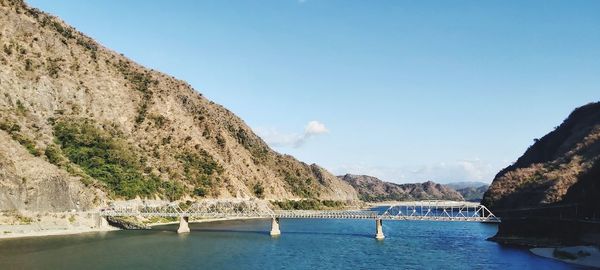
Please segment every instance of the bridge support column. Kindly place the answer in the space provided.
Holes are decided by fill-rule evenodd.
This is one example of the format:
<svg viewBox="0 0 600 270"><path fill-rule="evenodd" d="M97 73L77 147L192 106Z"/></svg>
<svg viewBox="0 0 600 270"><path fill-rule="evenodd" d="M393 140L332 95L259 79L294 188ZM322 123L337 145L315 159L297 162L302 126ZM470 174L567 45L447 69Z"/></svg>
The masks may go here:
<svg viewBox="0 0 600 270"><path fill-rule="evenodd" d="M376 219L376 234L375 238L378 240L383 240L385 237L383 233L382 223L382 219Z"/></svg>
<svg viewBox="0 0 600 270"><path fill-rule="evenodd" d="M106 218L104 217L100 217L99 223L99 227L101 228L105 228L109 226L109 224Z"/></svg>
<svg viewBox="0 0 600 270"><path fill-rule="evenodd" d="M272 224L270 234L272 236L277 236L281 235L280 227L279 222L279 218L272 218Z"/></svg>
<svg viewBox="0 0 600 270"><path fill-rule="evenodd" d="M179 227L177 231L178 234L187 233L191 232L190 231L189 224L188 226L189 217L181 216L180 218L180 222Z"/></svg>

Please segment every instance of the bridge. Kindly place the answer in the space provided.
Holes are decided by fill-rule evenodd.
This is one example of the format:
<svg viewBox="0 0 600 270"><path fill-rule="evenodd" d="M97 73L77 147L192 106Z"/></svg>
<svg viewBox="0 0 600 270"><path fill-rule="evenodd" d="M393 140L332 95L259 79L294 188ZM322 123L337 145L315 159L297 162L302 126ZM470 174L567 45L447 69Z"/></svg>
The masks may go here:
<svg viewBox="0 0 600 270"><path fill-rule="evenodd" d="M189 233L189 219L218 218L267 218L272 220L270 235L275 236L281 235L279 219L373 219L376 223L376 231L375 238L384 239L382 224L384 220L395 221L415 221L419 220L432 221L447 221L498 223L501 220L484 206L476 203L445 201L418 201L397 203L389 206L381 207L381 211L363 210L273 210L268 202L259 200L202 200L189 205L182 205L174 203L167 204L160 202L146 202L142 204L126 205L114 205L101 211L100 215L104 217L174 217L179 218L179 226L178 233Z"/></svg>

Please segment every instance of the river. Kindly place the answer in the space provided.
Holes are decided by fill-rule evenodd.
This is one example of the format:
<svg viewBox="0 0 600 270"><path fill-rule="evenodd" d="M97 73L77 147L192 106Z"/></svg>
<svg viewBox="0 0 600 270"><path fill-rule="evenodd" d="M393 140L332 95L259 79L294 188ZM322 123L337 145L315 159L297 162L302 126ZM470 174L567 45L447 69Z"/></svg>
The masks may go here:
<svg viewBox="0 0 600 270"><path fill-rule="evenodd" d="M0 269L222 269L504 269L582 269L571 265L535 256L526 249L504 247L485 239L496 233L497 225L489 224L457 222L401 221L388 221L383 224L386 239L382 241L374 240L375 224L374 220L300 220L282 219L281 224L282 236L275 238L269 237L270 220L244 220L191 224L192 233L184 235L176 234L177 225L160 226L148 231L117 231L76 235L0 240Z"/></svg>

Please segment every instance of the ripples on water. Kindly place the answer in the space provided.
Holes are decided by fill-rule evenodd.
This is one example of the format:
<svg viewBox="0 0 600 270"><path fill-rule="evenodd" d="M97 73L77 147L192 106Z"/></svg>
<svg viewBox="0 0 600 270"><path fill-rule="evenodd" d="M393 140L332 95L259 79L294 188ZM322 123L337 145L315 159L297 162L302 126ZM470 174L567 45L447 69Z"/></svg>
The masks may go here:
<svg viewBox="0 0 600 270"><path fill-rule="evenodd" d="M578 269L570 265L534 256L525 249L507 248L485 240L496 233L497 225L488 224L456 222L384 221L385 241L378 241L373 238L376 223L372 220L281 220L282 236L273 239L268 235L271 220L252 220L191 224L192 233L187 235L176 235L177 226L163 226L151 231L120 231L70 236L0 240L0 269L251 269L562 269Z"/></svg>

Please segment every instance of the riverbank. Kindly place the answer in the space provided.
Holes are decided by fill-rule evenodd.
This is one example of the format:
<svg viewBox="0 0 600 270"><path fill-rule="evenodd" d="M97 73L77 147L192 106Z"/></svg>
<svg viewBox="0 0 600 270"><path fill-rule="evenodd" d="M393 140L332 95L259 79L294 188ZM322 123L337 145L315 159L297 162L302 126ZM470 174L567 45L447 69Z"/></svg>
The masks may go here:
<svg viewBox="0 0 600 270"><path fill-rule="evenodd" d="M535 217L514 217L507 215L502 215L502 221L499 225L497 234L488 239L506 245L511 245L524 246L530 248L572 246L593 245L597 246L600 245L600 222L581 220Z"/></svg>
<svg viewBox="0 0 600 270"><path fill-rule="evenodd" d="M18 231L18 227L16 232L12 231L3 231L0 235L0 239L26 238L31 237L57 236L60 235L70 235L90 233L106 232L111 231L119 230L118 228L110 227L105 228L94 228L62 229L44 229L33 231Z"/></svg>
<svg viewBox="0 0 600 270"><path fill-rule="evenodd" d="M23 215L11 213L5 213L0 216L0 239L14 238L33 237L90 233L112 231L118 229L101 222L97 213L85 212L59 212L55 213L27 213L27 215Z"/></svg>
<svg viewBox="0 0 600 270"><path fill-rule="evenodd" d="M574 264L582 266L600 268L600 251L598 247L592 246L574 246L570 247L550 248L533 248L529 250L534 254L543 257L562 261L568 263Z"/></svg>
<svg viewBox="0 0 600 270"><path fill-rule="evenodd" d="M47 218L28 224L20 224L0 225L0 239L7 239L33 237L55 236L64 235L70 235L90 233L106 232L120 230L119 228L108 225L96 225L96 221L91 221L85 222L81 219L79 224L73 224L69 223L79 214L70 213L68 218L69 224L65 224L65 218L58 217L56 218ZM190 220L189 223L206 223L223 221L248 220L260 219L262 218L246 217L232 217L230 218L220 218L198 219ZM152 228L159 226L179 224L179 221L171 221L167 222L163 222L147 223L146 225ZM94 223L93 226L90 222Z"/></svg>

